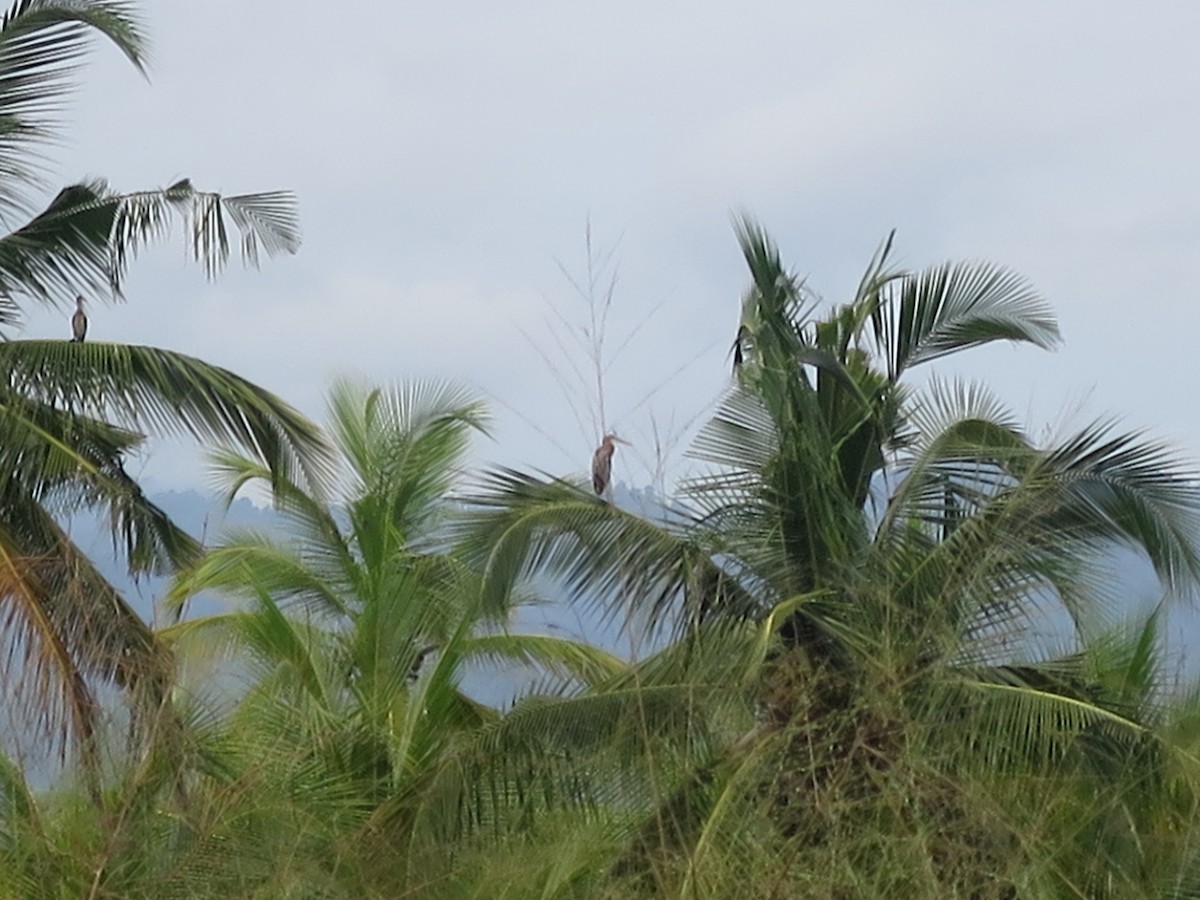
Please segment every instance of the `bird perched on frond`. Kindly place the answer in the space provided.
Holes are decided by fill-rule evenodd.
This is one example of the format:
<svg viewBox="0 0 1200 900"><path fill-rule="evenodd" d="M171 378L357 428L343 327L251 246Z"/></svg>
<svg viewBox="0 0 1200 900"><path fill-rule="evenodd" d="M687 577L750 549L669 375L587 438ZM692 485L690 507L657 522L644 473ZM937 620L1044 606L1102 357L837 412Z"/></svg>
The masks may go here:
<svg viewBox="0 0 1200 900"><path fill-rule="evenodd" d="M745 345L749 337L749 330L743 323L739 328L732 346L733 368L733 373L736 374L743 364L745 357Z"/></svg>
<svg viewBox="0 0 1200 900"><path fill-rule="evenodd" d="M599 496L603 496L610 485L612 460L616 443L628 444L628 442L618 437L613 432L604 437L601 444L595 451L592 461L592 482L595 493Z"/></svg>
<svg viewBox="0 0 1200 900"><path fill-rule="evenodd" d="M83 342L85 338L88 326L88 320L86 315L83 310L84 299L80 294L76 299L77 306L76 310L71 319L72 331L72 337L71 342Z"/></svg>

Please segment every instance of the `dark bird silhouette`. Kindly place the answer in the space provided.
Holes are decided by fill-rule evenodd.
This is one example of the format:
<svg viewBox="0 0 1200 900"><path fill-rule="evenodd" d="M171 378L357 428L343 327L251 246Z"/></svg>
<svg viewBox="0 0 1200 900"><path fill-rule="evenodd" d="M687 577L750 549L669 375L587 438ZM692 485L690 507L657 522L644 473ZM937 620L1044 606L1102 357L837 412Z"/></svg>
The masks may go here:
<svg viewBox="0 0 1200 900"><path fill-rule="evenodd" d="M602 442L593 455L592 464L592 482L595 493L602 497L610 485L611 475L612 458L615 451L615 443L629 444L612 433L604 437Z"/></svg>
<svg viewBox="0 0 1200 900"><path fill-rule="evenodd" d="M85 338L88 326L88 320L86 315L83 310L84 297L77 295L77 308L71 319L72 331L72 337L71 342L83 342Z"/></svg>
<svg viewBox="0 0 1200 900"><path fill-rule="evenodd" d="M735 375L744 362L744 342L748 336L748 330L744 324L739 326L738 331L732 346L733 366L733 371Z"/></svg>

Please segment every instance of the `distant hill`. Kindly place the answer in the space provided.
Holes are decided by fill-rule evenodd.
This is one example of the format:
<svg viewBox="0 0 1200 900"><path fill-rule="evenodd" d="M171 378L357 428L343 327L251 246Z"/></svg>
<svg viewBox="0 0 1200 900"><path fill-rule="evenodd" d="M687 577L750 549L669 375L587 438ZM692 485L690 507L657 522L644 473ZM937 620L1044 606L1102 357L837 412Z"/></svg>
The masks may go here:
<svg viewBox="0 0 1200 900"><path fill-rule="evenodd" d="M545 580L537 587L540 603L519 609L509 624L514 630L569 638L589 642L629 658L646 655L653 647L629 634L620 621L612 619L588 604L572 604L550 580ZM218 542L225 531L242 528L267 531L280 527L281 519L275 511L239 497L226 511L217 495L188 490L151 493L150 499L173 518L175 522L208 545ZM109 581L120 590L134 609L148 621L155 622L159 614L156 608L170 580L160 576L143 576L134 581L114 553L112 542L102 517L77 515L68 522L69 532ZM518 694L535 684L539 676L515 665L481 672L467 673L463 688L480 701L497 706L508 706ZM615 502L624 508L648 515L661 508L651 489L631 490L618 484L615 489ZM204 616L230 610L227 600L208 592L188 600L187 617Z"/></svg>
<svg viewBox="0 0 1200 900"><path fill-rule="evenodd" d="M554 635L585 641L628 658L644 657L656 649L655 643L638 638L621 621L588 602L570 602L566 591L549 579L541 579L534 587L540 603L518 609L509 625L516 631ZM238 498L226 511L216 495L189 490L154 493L150 498L183 527L206 543L216 543L227 529L246 528L268 531L281 525L278 513ZM156 621L156 605L169 583L164 577L144 577L135 582L117 559L104 522L98 517L74 516L67 526L73 538L146 621ZM1107 561L1103 586L1111 599L1104 618L1111 623L1140 618L1150 613L1162 598L1162 590L1148 563L1128 551L1116 548ZM1200 635L1200 611L1193 602L1177 601L1164 604L1158 624L1167 667L1164 674L1168 690L1200 675L1200 665L1193 650ZM482 702L503 708L539 682L539 674L516 665L467 672L462 688ZM1068 645L1072 636L1069 618L1052 610L1029 624L1038 643ZM664 513L662 504L651 489L632 490L618 484L614 501L621 507L653 518ZM28 759L38 754L20 738L22 730L10 724L0 701L0 745ZM207 615L229 610L228 602L217 595L201 595L188 602L187 616ZM38 782L48 784L56 767L42 762L28 769ZM205 686L220 691L219 681L238 680L234 671L225 671Z"/></svg>
<svg viewBox="0 0 1200 900"><path fill-rule="evenodd" d="M194 490L178 491L170 490L151 494L149 499L161 508L181 527L206 544L216 542L223 530L233 528L271 529L278 526L280 518L273 510L257 506L248 499L238 497L227 510L217 494L203 494ZM155 621L155 605L166 589L169 579L161 576L142 576L135 581L116 556L106 522L99 516L76 515L67 523L68 531L76 542L90 557L105 577L121 591L136 611L148 621ZM211 614L229 608L213 596L200 596L188 602L191 615Z"/></svg>
<svg viewBox="0 0 1200 900"><path fill-rule="evenodd" d="M593 604L568 602L565 591L546 578L534 586L542 603L518 610L511 624L515 630L582 639L628 658L645 656L655 648L631 635L622 622L607 616ZM189 490L152 493L151 498L182 527L206 543L215 543L227 529L244 528L269 530L280 526L280 517L273 511L240 497L226 510L216 495ZM1105 563L1106 574L1101 585L1111 597L1102 614L1108 622L1139 618L1149 613L1162 598L1162 590L1148 563L1131 552L1116 547ZM115 556L104 522L98 518L75 517L69 525L72 535L114 585L123 591L137 612L153 622L156 602L166 588L167 579L147 576L134 583ZM1190 651L1200 635L1200 610L1185 601L1166 604L1159 623L1166 653L1172 658L1172 670L1182 677L1200 674L1200 663ZM651 488L632 489L622 483L615 486L614 501L618 506L652 518L665 514L663 503ZM505 703L526 680L513 671L496 684L492 673L480 687L490 702ZM1068 640L1070 626L1065 616L1050 613L1031 625L1040 641ZM202 595L189 601L189 616L211 614L229 609L227 603L214 595Z"/></svg>

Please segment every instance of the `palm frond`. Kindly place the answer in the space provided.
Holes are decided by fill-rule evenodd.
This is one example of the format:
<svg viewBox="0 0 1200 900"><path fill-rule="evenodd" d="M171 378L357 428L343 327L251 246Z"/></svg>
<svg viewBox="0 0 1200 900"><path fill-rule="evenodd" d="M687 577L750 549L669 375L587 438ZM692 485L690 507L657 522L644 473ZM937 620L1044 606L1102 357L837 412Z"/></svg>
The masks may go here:
<svg viewBox="0 0 1200 900"><path fill-rule="evenodd" d="M22 683L29 692L26 702L38 712L37 724L64 753L70 738L79 749L87 774L96 775L96 721L100 708L93 691L93 682L112 684L129 690L132 696L156 709L164 701L170 657L148 627L38 503L9 490L4 498L0 529L0 551L6 612L0 619L8 668L19 659Z"/></svg>
<svg viewBox="0 0 1200 900"><path fill-rule="evenodd" d="M962 682L963 701L970 704L971 713L960 723L961 734L970 741L977 742L983 758L998 769L1027 765L1047 766L1062 760L1065 754L1085 749L1079 738L1094 732L1137 740L1150 733L1146 726L1125 714L1109 709L1072 689L1068 682L1030 670L998 668L978 679Z"/></svg>
<svg viewBox="0 0 1200 900"><path fill-rule="evenodd" d="M117 466L105 479L97 481L97 499L107 503L114 546L120 547L131 573L167 574L197 560L201 551L199 542L181 528L158 506L149 500L135 480L128 476L123 467Z"/></svg>
<svg viewBox="0 0 1200 900"><path fill-rule="evenodd" d="M318 489L328 483L331 462L329 449L317 428L281 399L224 369L178 353L142 346L40 340L0 342L0 365L7 374L11 388L35 400L69 412L107 417L131 429L166 435L186 435L205 441L236 444L266 463L278 476L297 483L301 477Z"/></svg>
<svg viewBox="0 0 1200 900"><path fill-rule="evenodd" d="M264 591L286 606L295 606L309 615L324 618L348 614L348 610L341 585L331 583L310 567L289 548L277 545L267 534L242 532L233 534L219 546L210 550L193 566L181 572L163 600L168 610L177 615L187 599L201 592L212 590L252 599Z"/></svg>
<svg viewBox="0 0 1200 900"><path fill-rule="evenodd" d="M926 522L943 530L978 510L1004 490L1015 487L1036 454L1007 409L982 387L964 382L945 383L933 380L908 413L913 432L904 438L893 477L898 480L876 531L876 539L886 541L894 535L894 528L907 529L914 520Z"/></svg>
<svg viewBox="0 0 1200 900"><path fill-rule="evenodd" d="M79 61L86 51L90 32L108 38L140 71L147 42L134 4L123 0L14 0L0 20L0 213L5 217L28 210L26 191L40 180L41 170L32 151L52 138L64 95L73 87Z"/></svg>
<svg viewBox="0 0 1200 900"><path fill-rule="evenodd" d="M1049 349L1061 339L1049 305L1020 274L988 263L949 263L916 272L889 284L873 316L874 339L885 356L892 381L896 380L907 368L967 348L998 340L1030 343Z"/></svg>
<svg viewBox="0 0 1200 900"><path fill-rule="evenodd" d="M70 186L61 190L47 208L18 229L0 237L0 287L5 293L26 295L39 302L59 306L67 305L80 292L93 296L104 296L115 284L110 242L117 205L106 200L107 186L102 182L94 181Z"/></svg>
<svg viewBox="0 0 1200 900"><path fill-rule="evenodd" d="M142 436L94 418L70 414L0 389L0 497L12 489L35 499L56 511L71 512L81 508L107 508L115 547L122 550L131 573L164 572L196 559L199 545L167 517L126 473L123 464L124 454L141 444Z"/></svg>
<svg viewBox="0 0 1200 900"><path fill-rule="evenodd" d="M905 415L911 432L902 446L903 454L900 465L905 468L916 458L930 452L930 446L963 422L974 421L991 423L999 429L1017 435L1022 433L1017 419L1008 407L1000 401L992 391L982 384L960 380L946 381L933 376L922 391L906 405ZM980 448L987 457L987 447L981 444Z"/></svg>
<svg viewBox="0 0 1200 900"><path fill-rule="evenodd" d="M445 489L457 466L461 465L471 429L486 433L487 413L481 402L463 387L451 383L435 381L411 381L386 389L365 387L345 380L336 382L331 389L328 402L333 434L362 490L369 491L388 481L402 483L417 475L422 484L432 478L441 479L427 487L432 492Z"/></svg>
<svg viewBox="0 0 1200 900"><path fill-rule="evenodd" d="M654 523L603 502L575 485L501 469L487 474L484 491L466 498L468 517L457 525L453 534L468 559L484 574L483 600L485 608L500 607L520 580L542 570L561 577L572 595L608 610L609 615L623 613L649 631L678 629L712 615L753 617L757 603L731 572L718 565L703 548L670 522Z"/></svg>
<svg viewBox="0 0 1200 900"><path fill-rule="evenodd" d="M103 180L95 180L65 187L44 211L10 234L0 236L0 288L9 293L27 295L39 302L61 306L82 292L91 297L120 296L121 285L129 264L146 243L168 237L174 219L182 219L189 234L190 252L211 279L223 269L230 254L228 220L241 235L241 256L245 264L257 266L262 252L270 256L296 252L301 242L295 199L289 192L270 192L226 197L195 189L187 178L161 190L114 193Z"/></svg>
<svg viewBox="0 0 1200 900"><path fill-rule="evenodd" d="M301 236L295 198L290 192L278 191L227 196L195 189L189 179L183 179L163 189L108 195L103 204L113 209L111 236L113 286L118 287L130 261L146 242L166 236L173 218L182 217L187 230L192 257L202 265L207 276L213 278L223 269L230 255L229 222L240 232L240 253L244 264L257 267L261 255L293 254L300 248Z"/></svg>
<svg viewBox="0 0 1200 900"><path fill-rule="evenodd" d="M1146 554L1169 589L1189 594L1200 585L1200 478L1163 443L1145 440L1139 433L1114 434L1112 423L1101 422L1088 426L1045 452L1031 477L1050 482L1059 502L1035 524L1058 532L1063 538L1089 543L1114 541Z"/></svg>
<svg viewBox="0 0 1200 900"><path fill-rule="evenodd" d="M702 886L708 889L719 888L719 883L709 884L710 870L720 873L730 855L742 853L754 856L754 826L763 824L761 809L763 802L758 795L771 770L779 767L779 736L768 734L748 742L724 760L716 772L704 779L705 787L701 808L692 810L692 817L697 820L693 834L688 835L687 864L680 896L694 896L702 893Z"/></svg>
<svg viewBox="0 0 1200 900"><path fill-rule="evenodd" d="M537 747L539 755L556 756L566 752L583 753L591 750L610 749L631 757L642 755L643 749L637 740L623 742L614 740L617 735L638 736L647 740L656 735L665 737L686 734L689 724L699 725L705 711L695 686L686 683L643 685L626 681L619 687L565 697L533 696L520 700L494 727L483 744L491 752L501 754L522 747Z"/></svg>
<svg viewBox="0 0 1200 900"><path fill-rule="evenodd" d="M238 635L262 664L282 671L288 680L298 682L310 697L323 708L329 708L331 701L331 686L327 683L325 659L320 652L320 643L326 638L321 632L286 616L266 591L258 593L258 602L253 610L236 614L232 620L236 626Z"/></svg>
<svg viewBox="0 0 1200 900"><path fill-rule="evenodd" d="M73 737L82 748L85 769L94 769L96 726L99 704L73 657L72 651L43 606L44 592L34 578L34 561L12 552L13 542L5 535L0 535L0 590L5 598L4 613L0 620L0 630L5 636L7 645L5 656L10 660L17 659L26 682L34 684L28 705L37 711L37 726L50 736L51 744L62 757ZM12 676L12 671L4 673L6 683Z"/></svg>
<svg viewBox="0 0 1200 900"><path fill-rule="evenodd" d="M751 286L743 297L740 323L735 346L738 358L753 364L736 367L743 378L753 372L791 373L795 371L794 351L807 343L804 328L814 303L804 290L799 280L784 268L776 245L759 225L746 216L734 221L735 231L751 276Z"/></svg>
<svg viewBox="0 0 1200 900"><path fill-rule="evenodd" d="M350 537L343 533L344 521L338 521L344 510L330 508L330 498L320 486L305 489L285 479L278 477L262 462L226 449L210 452L213 480L229 506L239 492L249 484L256 483L270 491L274 510L287 524L289 532L287 550L303 561L328 584L348 586L355 582L359 561L350 550ZM226 544L240 540L236 533L231 533Z"/></svg>
<svg viewBox="0 0 1200 900"><path fill-rule="evenodd" d="M465 639L460 649L464 658L492 664L515 663L553 672L561 676L576 679L586 685L595 685L609 680L626 669L628 664L611 653L585 643L551 636L512 633L482 635Z"/></svg>
<svg viewBox="0 0 1200 900"><path fill-rule="evenodd" d="M779 436L774 422L756 394L741 388L734 388L725 397L711 420L702 427L689 450L688 455L697 459L741 471L763 472L778 451Z"/></svg>

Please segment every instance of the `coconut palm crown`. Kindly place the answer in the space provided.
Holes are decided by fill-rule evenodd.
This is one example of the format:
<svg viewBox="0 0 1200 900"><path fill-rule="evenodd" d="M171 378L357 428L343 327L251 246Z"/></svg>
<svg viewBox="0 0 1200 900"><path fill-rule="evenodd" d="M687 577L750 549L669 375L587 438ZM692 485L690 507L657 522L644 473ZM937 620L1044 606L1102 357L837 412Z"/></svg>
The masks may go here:
<svg viewBox="0 0 1200 900"><path fill-rule="evenodd" d="M750 276L733 347L734 384L691 448L706 471L689 479L658 521L600 503L575 484L502 469L489 474L461 536L466 553L485 574L485 597L495 603L535 571L555 574L569 598L603 606L678 639L673 649L646 663L643 684L690 682L693 698L703 683L714 698L745 690L746 731L727 733L724 754L710 748L650 817L661 823L667 809L688 808L665 858L680 858L710 840L716 810L734 807L715 772L740 781L743 804L771 795L772 819L782 835L824 841L836 824L820 819L821 799L835 785L843 796L882 798L918 744L922 748L908 803L935 825L949 814L933 786L969 771L1032 773L1071 757L1092 774L1144 744L1152 701L1127 706L1102 688L1080 648L1114 598L1105 590L1103 561L1120 545L1148 559L1170 593L1188 594L1200 578L1197 480L1164 446L1100 421L1039 447L994 397L978 386L932 380L918 393L905 386L907 372L949 354L1000 340L1053 348L1060 336L1049 307L1024 278L993 264L951 262L911 273L890 267L891 238L873 259L849 303L826 309L782 264L774 244L756 224L742 220L737 231ZM1011 849L987 827L962 827L986 859L1002 859ZM710 660L699 684L694 677L697 659ZM1063 623L1054 634L1038 634L1048 620ZM853 832L868 820L837 823ZM1118 791L1102 778L1095 790Z"/></svg>

